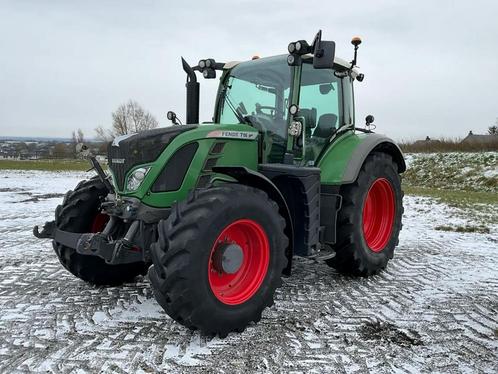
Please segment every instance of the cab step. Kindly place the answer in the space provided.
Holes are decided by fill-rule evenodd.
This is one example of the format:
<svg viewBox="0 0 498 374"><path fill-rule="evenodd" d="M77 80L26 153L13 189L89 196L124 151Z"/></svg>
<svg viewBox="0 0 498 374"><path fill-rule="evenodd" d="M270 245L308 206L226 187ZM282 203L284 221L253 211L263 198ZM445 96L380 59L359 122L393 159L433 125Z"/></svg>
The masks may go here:
<svg viewBox="0 0 498 374"><path fill-rule="evenodd" d="M314 254L307 257L317 262L321 262L335 257L336 253L331 247L327 246Z"/></svg>

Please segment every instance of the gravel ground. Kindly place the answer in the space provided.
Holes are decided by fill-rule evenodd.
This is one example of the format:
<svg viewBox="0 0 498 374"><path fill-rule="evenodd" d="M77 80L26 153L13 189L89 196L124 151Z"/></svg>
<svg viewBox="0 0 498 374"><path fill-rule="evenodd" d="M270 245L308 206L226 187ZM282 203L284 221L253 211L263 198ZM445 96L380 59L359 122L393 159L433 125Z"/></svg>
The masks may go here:
<svg viewBox="0 0 498 374"><path fill-rule="evenodd" d="M36 240L31 234L31 227L51 217L62 193L74 186L84 174L70 173L0 171L0 243L2 248L0 266L0 372L156 372L326 372L498 372L498 234L495 226L488 234L441 232L433 229L438 225L451 223L454 209L420 197L405 197L404 229L395 257L385 272L367 279L357 279L339 275L327 266L303 259L296 259L292 274L277 293L275 306L265 312L260 324L250 326L243 334L231 334L225 339L203 337L172 321L155 302L147 279L143 278L123 287L99 288L88 285L69 274L58 262L49 242Z"/></svg>

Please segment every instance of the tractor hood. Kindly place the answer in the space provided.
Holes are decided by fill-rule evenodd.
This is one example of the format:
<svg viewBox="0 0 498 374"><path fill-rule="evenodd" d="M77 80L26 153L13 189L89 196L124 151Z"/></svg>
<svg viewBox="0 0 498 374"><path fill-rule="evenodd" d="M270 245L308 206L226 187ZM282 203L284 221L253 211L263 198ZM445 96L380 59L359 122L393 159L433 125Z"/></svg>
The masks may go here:
<svg viewBox="0 0 498 374"><path fill-rule="evenodd" d="M173 139L180 134L193 129L197 128L197 125L187 125L183 126L172 126L145 131L138 133L125 135L117 137L108 145L108 162L116 183L119 190L123 189L127 171L137 165L151 162L157 159L162 152Z"/></svg>

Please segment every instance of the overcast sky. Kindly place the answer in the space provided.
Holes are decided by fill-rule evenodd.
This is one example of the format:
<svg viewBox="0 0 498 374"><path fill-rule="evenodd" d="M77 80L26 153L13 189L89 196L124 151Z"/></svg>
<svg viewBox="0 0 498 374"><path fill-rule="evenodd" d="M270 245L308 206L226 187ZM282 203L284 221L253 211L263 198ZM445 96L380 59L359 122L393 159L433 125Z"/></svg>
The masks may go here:
<svg viewBox="0 0 498 374"><path fill-rule="evenodd" d="M110 126L112 110L129 99L135 99L156 116L162 126L167 125L166 112L173 109L181 118L185 117L185 77L179 60L182 55L192 64L201 58L212 57L219 61L244 60L255 54L266 56L285 53L287 44L298 39L311 40L320 27L323 31L323 38L337 42L336 55L350 60L352 56L351 36L362 36L358 63L366 79L355 86L357 125L363 125L365 114L374 114L378 131L399 140L429 136L462 137L471 129L476 133L484 133L498 115L498 2L494 1L324 1L204 1L194 6L195 1L44 1L0 0L0 136L70 136L72 130L81 128L90 138L98 125ZM216 81L201 80L201 120L211 120Z"/></svg>

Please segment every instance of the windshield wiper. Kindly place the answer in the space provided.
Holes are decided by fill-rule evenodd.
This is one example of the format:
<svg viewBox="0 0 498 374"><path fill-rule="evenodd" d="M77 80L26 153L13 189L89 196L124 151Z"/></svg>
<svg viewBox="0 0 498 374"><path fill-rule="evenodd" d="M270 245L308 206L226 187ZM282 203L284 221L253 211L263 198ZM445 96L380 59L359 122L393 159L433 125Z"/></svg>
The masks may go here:
<svg viewBox="0 0 498 374"><path fill-rule="evenodd" d="M242 115L236 108L230 99L228 95L228 92L229 86L227 86L223 89L222 96L222 100L228 104L228 105L235 115L240 123L245 124L251 124L251 123L248 118Z"/></svg>

